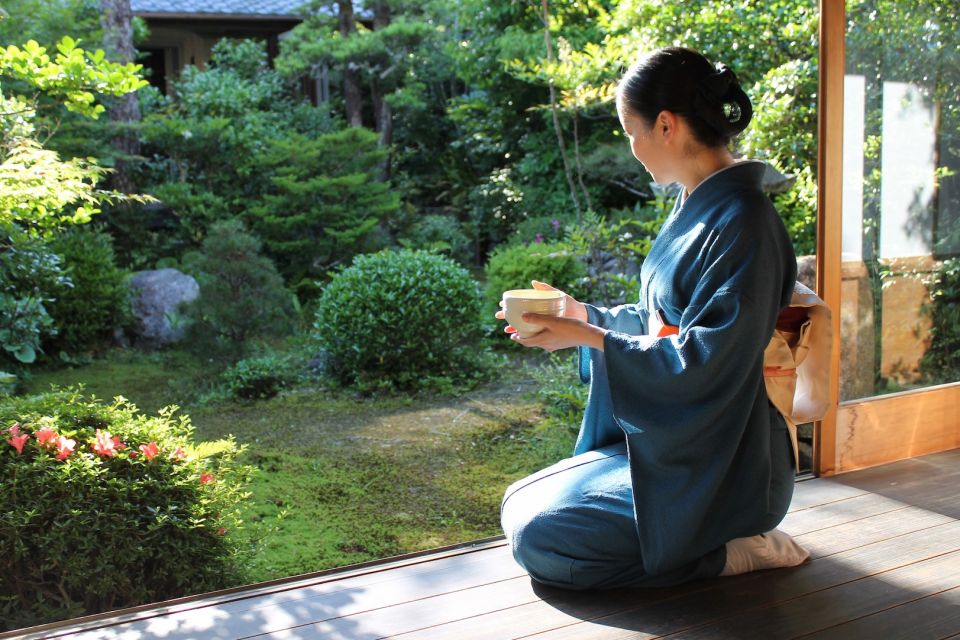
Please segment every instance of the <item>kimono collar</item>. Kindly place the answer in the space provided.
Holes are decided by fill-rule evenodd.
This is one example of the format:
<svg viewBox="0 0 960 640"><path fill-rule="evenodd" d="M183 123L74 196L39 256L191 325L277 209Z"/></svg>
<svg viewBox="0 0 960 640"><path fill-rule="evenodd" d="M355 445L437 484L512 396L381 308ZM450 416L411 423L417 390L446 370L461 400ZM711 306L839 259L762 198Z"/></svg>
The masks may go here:
<svg viewBox="0 0 960 640"><path fill-rule="evenodd" d="M711 199L732 188L750 188L760 190L762 186L762 179L766 170L766 166L764 162L753 160L745 160L736 162L711 174L695 187L691 194L684 198L682 189L678 201L677 212L683 208L691 206L699 206L700 202L707 203Z"/></svg>

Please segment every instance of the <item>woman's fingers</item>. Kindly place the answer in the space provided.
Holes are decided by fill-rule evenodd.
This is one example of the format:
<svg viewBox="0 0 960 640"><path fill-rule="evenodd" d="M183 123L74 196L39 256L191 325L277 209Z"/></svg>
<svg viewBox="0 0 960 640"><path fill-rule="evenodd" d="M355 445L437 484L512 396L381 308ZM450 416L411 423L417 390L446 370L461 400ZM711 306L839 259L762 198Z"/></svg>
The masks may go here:
<svg viewBox="0 0 960 640"><path fill-rule="evenodd" d="M534 280L532 280L531 283L534 289L542 290L559 291L556 288L546 283Z"/></svg>
<svg viewBox="0 0 960 640"><path fill-rule="evenodd" d="M505 318L505 312L502 310L495 313L495 318L499 320L504 320Z"/></svg>

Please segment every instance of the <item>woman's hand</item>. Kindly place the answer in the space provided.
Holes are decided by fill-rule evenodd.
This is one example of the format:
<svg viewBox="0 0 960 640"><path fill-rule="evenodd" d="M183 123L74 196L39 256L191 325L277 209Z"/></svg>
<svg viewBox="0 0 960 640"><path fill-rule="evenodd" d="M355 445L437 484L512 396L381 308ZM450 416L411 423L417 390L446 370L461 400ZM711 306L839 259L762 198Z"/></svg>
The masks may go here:
<svg viewBox="0 0 960 640"><path fill-rule="evenodd" d="M603 351L603 343L606 330L581 320L565 317L559 317L527 313L522 316L523 321L543 326L545 328L535 335L528 338L521 338L513 327L507 326L506 331L511 334L511 339L527 347L538 347L550 352L571 347L586 346Z"/></svg>
<svg viewBox="0 0 960 640"><path fill-rule="evenodd" d="M588 346L602 350L604 330L588 323L588 317L585 305L564 292L565 300L565 308L563 317L545 316L534 314L524 314L523 319L545 327L543 331L529 338L520 338L515 328L507 324L504 330L514 340L527 347L538 347L550 351L577 346ZM560 291L551 285L534 280L531 284L535 290ZM505 320L505 314L503 308L495 314L496 319ZM503 307L502 300L499 305Z"/></svg>

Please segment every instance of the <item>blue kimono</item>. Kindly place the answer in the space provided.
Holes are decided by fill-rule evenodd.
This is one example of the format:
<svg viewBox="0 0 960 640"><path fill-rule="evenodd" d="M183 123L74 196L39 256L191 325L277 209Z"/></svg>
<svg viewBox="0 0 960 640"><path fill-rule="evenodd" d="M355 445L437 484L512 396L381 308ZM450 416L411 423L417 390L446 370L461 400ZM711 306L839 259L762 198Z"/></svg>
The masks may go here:
<svg viewBox="0 0 960 640"><path fill-rule="evenodd" d="M790 239L772 204L759 187L765 166L759 162L741 162L711 175L673 209L642 266L640 301L614 308L587 306L590 323L608 329L603 351L581 348L580 375L591 388L574 456L514 484L505 495L501 519L517 560L539 581L568 588L668 585L719 574L724 565L726 541L768 531L782 520L793 494L793 452L784 420L768 400L763 382L763 352L773 332L779 311L789 303L796 275L796 263ZM679 327L679 334L660 338L650 334L656 318Z"/></svg>

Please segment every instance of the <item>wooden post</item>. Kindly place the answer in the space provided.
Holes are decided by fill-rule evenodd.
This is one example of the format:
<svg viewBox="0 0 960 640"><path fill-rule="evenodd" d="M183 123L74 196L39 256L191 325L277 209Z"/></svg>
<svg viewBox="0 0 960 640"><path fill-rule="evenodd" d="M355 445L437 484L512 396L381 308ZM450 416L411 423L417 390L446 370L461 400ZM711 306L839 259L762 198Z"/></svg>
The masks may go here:
<svg viewBox="0 0 960 640"><path fill-rule="evenodd" d="M845 56L845 0L820 0L820 25L819 42L820 64L818 90L818 204L817 227L817 291L833 312L833 356L830 367L830 410L817 426L814 468L819 475L832 475L837 470L837 408L839 404L841 273L843 159L843 115Z"/></svg>

